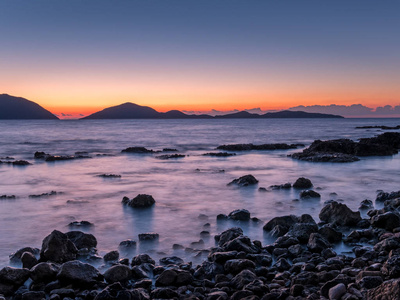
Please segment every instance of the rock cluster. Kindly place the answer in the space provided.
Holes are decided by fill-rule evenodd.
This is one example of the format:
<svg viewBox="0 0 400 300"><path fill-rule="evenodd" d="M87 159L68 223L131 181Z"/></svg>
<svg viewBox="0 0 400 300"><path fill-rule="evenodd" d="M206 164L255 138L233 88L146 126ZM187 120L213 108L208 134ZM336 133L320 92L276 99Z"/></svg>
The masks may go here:
<svg viewBox="0 0 400 300"><path fill-rule="evenodd" d="M122 203L131 207L136 208L147 208L153 206L155 203L155 199L151 196L153 195L139 194L135 197L136 198L130 199L127 197L123 197Z"/></svg>
<svg viewBox="0 0 400 300"><path fill-rule="evenodd" d="M221 145L217 147L218 150L235 151L240 151L261 150L282 150L295 149L299 147L304 147L304 144L290 144L280 143L277 143L273 144L263 144L259 145L249 144L235 144Z"/></svg>

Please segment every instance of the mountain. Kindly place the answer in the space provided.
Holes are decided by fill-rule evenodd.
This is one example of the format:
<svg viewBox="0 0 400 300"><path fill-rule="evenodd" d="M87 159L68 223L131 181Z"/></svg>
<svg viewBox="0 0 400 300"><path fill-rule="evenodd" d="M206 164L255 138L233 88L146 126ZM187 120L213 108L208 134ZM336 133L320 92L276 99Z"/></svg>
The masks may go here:
<svg viewBox="0 0 400 300"><path fill-rule="evenodd" d="M83 118L84 119L205 119L214 118L219 119L248 118L256 119L265 118L343 118L342 116L316 113L310 113L299 111L284 111L268 113L262 115L251 113L246 111L242 111L224 115L219 115L214 117L209 115L189 115L177 110L173 110L163 113L158 112L152 108L146 106L142 106L128 102L120 105L107 108Z"/></svg>
<svg viewBox="0 0 400 300"><path fill-rule="evenodd" d="M11 96L7 94L0 94L0 119L58 119L56 116L39 105L34 102L28 100L24 98Z"/></svg>

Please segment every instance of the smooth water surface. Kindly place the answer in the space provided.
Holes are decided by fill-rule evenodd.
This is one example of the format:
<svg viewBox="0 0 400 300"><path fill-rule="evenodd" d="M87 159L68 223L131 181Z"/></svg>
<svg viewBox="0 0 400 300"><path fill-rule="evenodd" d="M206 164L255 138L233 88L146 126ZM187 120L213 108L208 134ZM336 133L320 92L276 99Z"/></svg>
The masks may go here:
<svg viewBox="0 0 400 300"><path fill-rule="evenodd" d="M325 201L332 199L340 199L355 211L363 199L375 200L376 190L399 191L400 156L364 158L360 161L347 164L313 163L293 160L286 155L299 150L237 152L236 156L224 158L201 156L205 152L214 151L218 145L236 143L303 143L308 145L316 139L357 138L370 137L383 132L376 129L355 129L356 126L373 125L399 125L399 119L232 119L228 120L133 120L19 121L0 121L0 157L10 157L27 160L34 164L23 168L4 164L0 165L0 195L16 195L16 200L0 200L0 267L9 264L8 255L24 246L40 247L43 238L55 229L65 232L73 229L67 226L72 221L88 220L96 225L87 231L96 235L100 255L117 248L121 240L132 239L138 241L138 233L157 232L160 236L159 242L140 243L130 257L141 252L146 252L155 258L173 254L197 262L207 257L199 252L172 251L172 245L176 243L191 248L207 248L214 245L214 235L232 226L239 226L253 239L261 240L263 244L270 243L272 239L261 230L265 222L278 215L310 213L318 222L318 214ZM276 190L261 193L257 188L294 181L301 176L310 178L322 196L319 200L298 200L299 191L293 189L286 191ZM122 154L121 150L133 146L143 146L150 149L175 148L188 157L177 159L161 160L154 157L160 154ZM47 162L32 158L35 150L53 154L73 154L77 151L87 151L92 158L67 161ZM226 214L239 208L246 208L262 222L239 223L231 221L216 222L216 216L221 213ZM152 194L157 203L152 209L138 210L121 205L121 200L125 196L132 198L139 194ZM258 186L241 188L226 185L232 180L247 174L253 174L259 181ZM210 231L210 237L203 237L204 245L190 246L192 242L199 241L202 230ZM29 195L46 193L57 190L58 195L31 199ZM96 175L105 173L120 174L121 178L101 178Z"/></svg>

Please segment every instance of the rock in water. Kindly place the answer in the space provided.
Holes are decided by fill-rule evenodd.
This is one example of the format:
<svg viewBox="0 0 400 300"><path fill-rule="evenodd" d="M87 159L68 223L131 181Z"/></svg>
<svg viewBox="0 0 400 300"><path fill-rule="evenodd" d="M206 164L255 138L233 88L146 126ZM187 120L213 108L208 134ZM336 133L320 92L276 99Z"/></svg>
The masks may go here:
<svg viewBox="0 0 400 300"><path fill-rule="evenodd" d="M313 185L310 179L304 178L305 177L301 177L296 180L296 181L293 185L294 188L303 189L308 189L312 187Z"/></svg>
<svg viewBox="0 0 400 300"><path fill-rule="evenodd" d="M138 194L136 197L130 200L128 197L124 197L122 201L122 203L132 207L135 208L145 208L153 206L155 203L155 202L154 198L150 195L142 194Z"/></svg>
<svg viewBox="0 0 400 300"><path fill-rule="evenodd" d="M237 209L239 210L232 211L228 216L229 218L233 220L248 221L250 220L250 212L248 210L244 209Z"/></svg>
<svg viewBox="0 0 400 300"><path fill-rule="evenodd" d="M324 206L320 212L319 217L322 221L329 223L336 224L340 226L355 226L358 222L362 220L360 212L354 212L344 204L339 203L335 201L333 201L325 206Z"/></svg>
<svg viewBox="0 0 400 300"><path fill-rule="evenodd" d="M75 259L78 251L76 247L73 242L69 240L67 235L59 231L55 230L43 240L42 244L42 248L40 253L40 257L41 261L50 261L58 263L62 263L73 260Z"/></svg>
<svg viewBox="0 0 400 300"><path fill-rule="evenodd" d="M66 233L66 235L69 239L69 240L73 242L77 249L88 248L88 249L97 247L97 241L95 237L91 234L89 234L79 231L71 231Z"/></svg>
<svg viewBox="0 0 400 300"><path fill-rule="evenodd" d="M320 194L312 190L305 190L300 193L300 198L304 199L309 198L320 198L321 196Z"/></svg>
<svg viewBox="0 0 400 300"><path fill-rule="evenodd" d="M235 179L229 183L228 184L228 185L232 185L235 184L239 186L245 186L254 185L258 183L258 181L253 175L249 174L241 177L237 179Z"/></svg>
<svg viewBox="0 0 400 300"><path fill-rule="evenodd" d="M98 270L94 267L88 264L75 260L67 262L62 265L57 277L60 281L68 284L72 283L74 284L83 285L94 284L96 281L101 279L102 277Z"/></svg>

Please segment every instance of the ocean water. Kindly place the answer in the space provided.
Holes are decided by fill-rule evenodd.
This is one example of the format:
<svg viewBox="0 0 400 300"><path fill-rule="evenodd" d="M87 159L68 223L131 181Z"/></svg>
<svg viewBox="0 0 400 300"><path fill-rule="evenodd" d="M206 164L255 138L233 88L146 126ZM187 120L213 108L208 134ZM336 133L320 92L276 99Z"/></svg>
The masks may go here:
<svg viewBox="0 0 400 300"><path fill-rule="evenodd" d="M0 165L0 195L16 195L16 200L0 200L0 266L9 265L8 255L24 246L40 247L43 238L55 229L65 232L71 230L68 224L73 221L87 220L95 225L86 231L96 235L100 256L111 250L117 250L120 242L130 238L138 242L135 251L121 255L131 258L136 254L146 252L156 259L170 255L176 255L197 263L206 258L206 254L199 251L172 250L172 244L197 249L214 246L214 235L232 226L240 226L248 236L268 244L273 240L261 229L267 221L276 216L309 213L318 221L318 214L325 201L334 199L342 201L355 211L363 199L375 199L377 190L392 191L399 190L400 156L362 158L361 161L347 164L313 163L293 160L286 155L302 150L237 152L236 156L223 158L200 156L215 149L218 145L236 143L302 143L309 145L314 139L357 138L374 136L383 132L377 129L355 129L356 126L373 125L400 125L400 119L279 119L273 120L231 119L227 120L100 120L36 121L0 121L0 156L27 160L34 165L20 167L4 164ZM322 196L319 200L299 200L299 191L293 189L261 192L257 188L294 181L301 176L309 178ZM187 157L178 159L162 160L155 158L156 154L122 154L121 150L133 146L143 146L150 149L175 148ZM46 162L32 158L36 150L59 155L72 154L77 151L87 151L92 158L67 161ZM151 194L157 202L151 209L138 210L122 205L121 201L124 196L132 198L139 194ZM261 222L216 221L216 215L243 208L247 209ZM258 186L241 188L227 185L231 180L247 174L253 174L259 181ZM157 242L139 242L138 233L155 232L161 236ZM46 193L57 191L58 195L31 199L29 195ZM121 178L101 178L97 176L104 173L119 174ZM210 232L209 238L199 236L204 229ZM190 245L202 238L204 244Z"/></svg>

